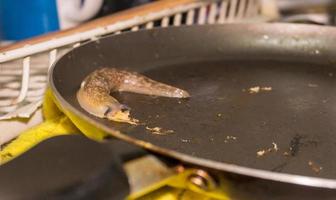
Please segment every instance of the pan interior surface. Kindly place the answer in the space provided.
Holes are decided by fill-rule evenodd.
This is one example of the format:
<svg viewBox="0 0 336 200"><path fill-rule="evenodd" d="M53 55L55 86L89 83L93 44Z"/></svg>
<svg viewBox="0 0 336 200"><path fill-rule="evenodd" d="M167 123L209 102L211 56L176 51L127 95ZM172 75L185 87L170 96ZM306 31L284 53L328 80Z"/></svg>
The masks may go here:
<svg viewBox="0 0 336 200"><path fill-rule="evenodd" d="M187 89L193 96L187 100L172 99L134 94L119 94L115 95L118 99L132 108L132 115L150 127L161 127L167 130L173 130L175 133L163 136L152 134L142 126L132 126L116 124L116 128L131 136L154 144L162 147L194 156L227 163L274 171L313 176L336 178L335 162L330 162L330 158L334 156L335 143L334 136L336 125L333 121L336 117L336 99L333 93L336 82L336 69L329 67L298 63L263 61L217 61L213 62L205 61L206 62L187 63L159 68L143 72L148 76ZM252 88L257 88L260 87L260 92L251 93ZM109 122L102 121L105 125Z"/></svg>
<svg viewBox="0 0 336 200"><path fill-rule="evenodd" d="M308 27L306 32L296 28L287 32L279 32L283 25L278 25L252 29L252 25L248 26L238 25L226 28L219 26L162 30L125 34L108 38L79 47L59 60L52 71L52 81L56 91L63 99L84 116L107 129L118 130L132 138L148 142L156 146L198 158L270 171L332 179L336 179L336 163L329 160L336 156L336 142L334 133L336 129L336 98L334 94L336 83L336 69L331 59L335 53L328 48L328 41L334 39L330 35L321 40L310 35ZM118 67L137 71L153 79L187 90L191 95L191 99L180 99L157 97L128 93L118 93L112 94L121 102L132 108L131 115L146 124L137 126L112 122L94 117L80 108L75 96L81 82L87 74L102 66ZM172 130L173 134L163 135L154 134L145 128L160 127L165 130ZM293 34L304 36L298 39L291 39ZM242 33L247 28L250 32Z"/></svg>

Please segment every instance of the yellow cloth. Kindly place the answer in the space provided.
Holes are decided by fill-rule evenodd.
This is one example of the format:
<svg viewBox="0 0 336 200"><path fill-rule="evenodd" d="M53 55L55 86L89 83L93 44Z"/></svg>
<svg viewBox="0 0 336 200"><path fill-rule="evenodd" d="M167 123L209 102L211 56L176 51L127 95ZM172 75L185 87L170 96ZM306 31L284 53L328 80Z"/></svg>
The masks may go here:
<svg viewBox="0 0 336 200"><path fill-rule="evenodd" d="M191 184L188 178L193 172L193 169L188 169L183 172L167 178L163 180L148 188L147 188L140 192L129 196L128 200L149 200L153 199L166 200L181 200L179 199L188 200L192 200L196 199L203 200L230 200L227 194L227 189L220 186L211 190L207 191L201 189Z"/></svg>
<svg viewBox="0 0 336 200"><path fill-rule="evenodd" d="M77 117L70 114L67 116L59 109L55 103L53 94L50 89L47 89L42 108L45 122L29 129L20 134L20 136L11 142L3 148L0 152L0 164L3 164L20 155L26 151L33 147L39 143L49 138L61 135L73 134L78 133L81 131L88 137L95 140L102 140L106 134L92 126L86 123Z"/></svg>
<svg viewBox="0 0 336 200"><path fill-rule="evenodd" d="M17 138L8 144L2 149L0 151L0 164L3 164L13 159L43 141L54 136L74 134L81 132L88 137L95 140L102 140L107 133L105 133L76 116L69 113L64 114L55 104L54 97L50 89L46 91L45 99L43 105L43 113L45 120L43 123L24 132ZM217 188L216 190L208 191L204 191L190 184L187 178L193 170L187 170L184 172L170 177L136 194L131 194L127 199L132 200L138 199L141 200L176 200L181 199L190 200L194 199L207 200L214 199L227 200L229 199L222 188Z"/></svg>
<svg viewBox="0 0 336 200"><path fill-rule="evenodd" d="M49 89L46 94L45 99L43 105L43 114L46 121L41 124L36 126L20 134L20 136L11 142L3 148L0 152L0 164L3 164L20 155L44 140L55 136L71 134L80 132L76 127L57 107L53 101L51 97L51 92Z"/></svg>

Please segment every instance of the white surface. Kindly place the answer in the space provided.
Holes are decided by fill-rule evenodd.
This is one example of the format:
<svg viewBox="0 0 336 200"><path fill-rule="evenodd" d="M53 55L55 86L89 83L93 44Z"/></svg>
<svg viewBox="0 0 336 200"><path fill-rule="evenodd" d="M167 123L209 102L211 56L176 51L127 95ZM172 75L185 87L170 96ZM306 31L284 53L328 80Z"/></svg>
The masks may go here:
<svg viewBox="0 0 336 200"><path fill-rule="evenodd" d="M38 109L30 119L12 120L8 120L0 121L0 131L1 129L0 138L0 146L9 141L15 138L23 131L36 125L41 123L43 120L42 113L41 109Z"/></svg>
<svg viewBox="0 0 336 200"><path fill-rule="evenodd" d="M57 0L57 3L59 19L61 29L65 29L73 27L79 24L90 19L96 15L98 13L101 8L103 4L103 0L84 0L82 5L81 0Z"/></svg>
<svg viewBox="0 0 336 200"><path fill-rule="evenodd" d="M4 115L0 116L0 120L7 120L17 118L30 118L34 113L42 104L42 100L37 100L39 101L32 102L24 106L20 107L14 111L8 113Z"/></svg>

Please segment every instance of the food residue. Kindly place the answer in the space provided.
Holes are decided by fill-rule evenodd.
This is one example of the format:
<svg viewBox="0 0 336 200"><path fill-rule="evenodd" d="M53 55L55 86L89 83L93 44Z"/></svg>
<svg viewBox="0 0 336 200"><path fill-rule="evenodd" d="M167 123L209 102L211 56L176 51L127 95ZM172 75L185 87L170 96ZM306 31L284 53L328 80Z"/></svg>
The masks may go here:
<svg viewBox="0 0 336 200"><path fill-rule="evenodd" d="M271 91L272 89L272 87L266 87L254 86L256 87L252 87L248 89L248 91L250 94L254 94L258 93L262 91ZM242 90L245 91L247 90Z"/></svg>
<svg viewBox="0 0 336 200"><path fill-rule="evenodd" d="M113 116L111 120L113 121L120 122L128 123L133 125L137 125L139 124L139 120L134 118L132 118L131 119L129 110L125 111L120 111L118 112Z"/></svg>
<svg viewBox="0 0 336 200"><path fill-rule="evenodd" d="M272 145L273 147L265 149L264 149L257 151L257 157L260 157L272 152L277 152L279 149L276 143L274 142L272 142Z"/></svg>
<svg viewBox="0 0 336 200"><path fill-rule="evenodd" d="M290 156L290 153L287 151L286 151L282 154L285 156Z"/></svg>
<svg viewBox="0 0 336 200"><path fill-rule="evenodd" d="M279 150L277 144L273 142L272 141L273 148L276 152L277 151Z"/></svg>
<svg viewBox="0 0 336 200"><path fill-rule="evenodd" d="M153 127L153 128L146 126L146 129L150 131L152 134L161 135L168 135L174 133L174 131L172 130L165 130L160 127Z"/></svg>
<svg viewBox="0 0 336 200"><path fill-rule="evenodd" d="M260 91L260 87L259 86L255 87L249 88L249 93L258 93Z"/></svg>
<svg viewBox="0 0 336 200"><path fill-rule="evenodd" d="M188 143L192 141L189 139L181 139L181 142L186 143Z"/></svg>
<svg viewBox="0 0 336 200"><path fill-rule="evenodd" d="M266 91L271 91L272 89L272 87L262 87L261 90Z"/></svg>
<svg viewBox="0 0 336 200"><path fill-rule="evenodd" d="M317 164L312 161L309 161L308 164L312 170L316 173L319 173L323 168L322 167L317 165Z"/></svg>
<svg viewBox="0 0 336 200"><path fill-rule="evenodd" d="M224 143L227 143L232 140L237 140L237 137L233 136L226 136L226 140L225 138Z"/></svg>
<svg viewBox="0 0 336 200"><path fill-rule="evenodd" d="M266 150L261 150L257 152L257 156L260 157L264 155L265 153L266 155Z"/></svg>

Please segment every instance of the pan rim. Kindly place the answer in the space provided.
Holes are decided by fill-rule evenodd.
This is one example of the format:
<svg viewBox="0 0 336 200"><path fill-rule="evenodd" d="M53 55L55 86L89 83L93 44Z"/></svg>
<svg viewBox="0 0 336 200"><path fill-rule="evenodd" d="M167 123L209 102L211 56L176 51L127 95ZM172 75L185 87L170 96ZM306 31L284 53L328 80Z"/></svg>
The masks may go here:
<svg viewBox="0 0 336 200"><path fill-rule="evenodd" d="M86 115L86 113L82 112L74 107L64 99L57 89L53 79L54 70L60 60L70 54L73 50L96 41L90 41L82 44L57 59L49 69L48 76L49 87L51 88L53 95L61 109L66 114L69 112L82 119L87 123L103 131L108 133L117 138L141 147L184 162L221 171L247 176L257 178L285 183L321 188L336 189L336 179L322 178L300 175L286 173L276 172L248 167L216 161L208 159L196 157L183 153L158 146L148 142L131 137L118 131L113 128L97 122ZM281 26L285 29L303 27L325 31L333 29L336 30L335 28L329 27L323 27L315 25L292 24L286 23L271 23L273 24L265 23L254 24L242 23L225 24L226 27L235 26L237 27L242 26L246 28L263 28ZM172 27L161 27L148 30L140 30L136 32L126 32L122 34L135 34L138 32L152 32L153 30L176 29L195 27L199 27L200 26L205 27L224 26L222 25L198 25L196 26ZM120 35L110 35L99 39L114 37L118 37Z"/></svg>

